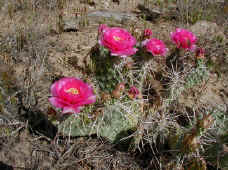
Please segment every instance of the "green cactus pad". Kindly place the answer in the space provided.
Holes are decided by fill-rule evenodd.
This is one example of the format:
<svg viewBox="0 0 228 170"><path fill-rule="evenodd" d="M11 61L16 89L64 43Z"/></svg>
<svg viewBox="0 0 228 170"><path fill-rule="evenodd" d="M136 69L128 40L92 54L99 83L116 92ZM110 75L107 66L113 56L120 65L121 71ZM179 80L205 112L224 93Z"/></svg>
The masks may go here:
<svg viewBox="0 0 228 170"><path fill-rule="evenodd" d="M79 116L75 117L76 116L72 115L59 125L59 131L66 135L75 136L88 136L94 134L98 134L96 135L101 136L108 139L109 140L114 143L118 142L119 140L127 136L128 136L128 131L131 130L135 129L136 126L138 122L139 112L127 112L131 110L132 104L129 105L131 106L126 106L128 109L128 111L125 110L124 107L117 106L117 104L113 104L115 105L106 105L104 109L104 112L101 114L95 119L88 118L87 113L82 112ZM136 102L132 101L132 103L136 104Z"/></svg>

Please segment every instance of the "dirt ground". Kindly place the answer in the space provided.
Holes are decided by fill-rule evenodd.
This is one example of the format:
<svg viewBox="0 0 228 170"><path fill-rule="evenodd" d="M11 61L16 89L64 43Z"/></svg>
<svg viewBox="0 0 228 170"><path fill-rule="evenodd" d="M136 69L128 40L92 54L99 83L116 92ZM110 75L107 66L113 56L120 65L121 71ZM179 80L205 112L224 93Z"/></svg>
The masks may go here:
<svg viewBox="0 0 228 170"><path fill-rule="evenodd" d="M171 52L174 47L169 36L171 31L174 31L177 26L192 29L202 38L198 43L206 49L207 62L213 61L209 83L204 87L197 87L180 96L179 103L184 107L190 108L197 105L228 107L228 53L227 49L228 25L227 10L224 2L216 2L216 7L207 10L211 11L211 16L202 20L208 19L209 24L213 24L206 32L196 27L197 21L193 23L186 23L180 15L175 1L160 1L156 3L151 3L148 8L143 8L145 4L142 0L110 0L78 1L70 0L63 4L63 9L58 9L57 0L33 1L29 2L25 0L12 1L0 0L0 73L7 73L10 83L9 89L13 89L12 95L23 91L22 102L24 107L19 115L15 112L10 112L8 116L0 110L0 170L18 170L23 169L30 170L104 170L121 170L160 169L155 157L160 155L155 155L147 145L143 150L131 152L124 148L124 144L118 145L112 144L105 139L94 136L73 138L59 135L54 126L47 123L45 118L40 120L37 126L30 118L32 114L24 116L22 112L29 108L33 110L38 110L51 120L52 118L51 106L48 101L50 85L59 78L72 76L82 78L92 82L92 76L85 71L89 61L89 54L91 50L97 43L97 32L99 24L104 23L125 28L131 31L133 35L137 36L146 28L150 28L153 32L153 36L163 40ZM117 19L115 17L86 16L97 11L107 11L117 14ZM61 30L59 20L59 13L63 14L63 21L68 27ZM131 17L125 18L121 15L125 13ZM221 36L223 43L218 43ZM29 128L32 123L34 128ZM57 120L63 119L57 116ZM219 37L215 41L214 37Z"/></svg>

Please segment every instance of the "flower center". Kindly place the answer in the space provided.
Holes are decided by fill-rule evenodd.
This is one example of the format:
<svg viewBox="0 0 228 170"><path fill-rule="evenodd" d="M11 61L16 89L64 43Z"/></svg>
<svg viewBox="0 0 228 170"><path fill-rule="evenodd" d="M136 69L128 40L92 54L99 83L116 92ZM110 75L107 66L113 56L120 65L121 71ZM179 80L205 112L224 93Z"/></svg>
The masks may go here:
<svg viewBox="0 0 228 170"><path fill-rule="evenodd" d="M79 94L79 91L75 88L70 88L66 90L66 92L71 94L75 95Z"/></svg>
<svg viewBox="0 0 228 170"><path fill-rule="evenodd" d="M114 40L117 41L121 40L123 39L117 36L113 36Z"/></svg>

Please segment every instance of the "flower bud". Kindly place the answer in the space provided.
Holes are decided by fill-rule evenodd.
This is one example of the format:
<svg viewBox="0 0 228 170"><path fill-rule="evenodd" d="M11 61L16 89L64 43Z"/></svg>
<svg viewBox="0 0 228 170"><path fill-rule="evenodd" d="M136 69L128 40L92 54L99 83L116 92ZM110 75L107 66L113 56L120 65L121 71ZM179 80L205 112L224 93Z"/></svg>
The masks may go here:
<svg viewBox="0 0 228 170"><path fill-rule="evenodd" d="M139 92L138 88L137 88L134 86L132 86L129 91L128 93L128 97L132 99L134 99L139 96Z"/></svg>
<svg viewBox="0 0 228 170"><path fill-rule="evenodd" d="M196 53L196 59L204 59L205 57L205 50L202 48L197 48Z"/></svg>
<svg viewBox="0 0 228 170"><path fill-rule="evenodd" d="M109 100L111 98L110 94L106 93L102 93L101 96L102 100L105 101Z"/></svg>
<svg viewBox="0 0 228 170"><path fill-rule="evenodd" d="M124 83L120 83L116 86L115 90L120 90L118 91L123 92L125 89L125 87Z"/></svg>
<svg viewBox="0 0 228 170"><path fill-rule="evenodd" d="M121 97L121 93L120 90L116 89L112 91L112 96L117 99L119 99Z"/></svg>
<svg viewBox="0 0 228 170"><path fill-rule="evenodd" d="M152 30L148 29L145 29L144 32L143 37L144 35L144 39L150 39L152 35Z"/></svg>
<svg viewBox="0 0 228 170"><path fill-rule="evenodd" d="M208 128L214 123L214 119L211 114L207 114L209 115L204 115L202 120L199 120L198 123L200 128L207 129Z"/></svg>
<svg viewBox="0 0 228 170"><path fill-rule="evenodd" d="M199 147L199 137L195 134L197 133L194 133L190 134L185 134L182 145L182 152L188 152L186 153L191 152L195 152Z"/></svg>

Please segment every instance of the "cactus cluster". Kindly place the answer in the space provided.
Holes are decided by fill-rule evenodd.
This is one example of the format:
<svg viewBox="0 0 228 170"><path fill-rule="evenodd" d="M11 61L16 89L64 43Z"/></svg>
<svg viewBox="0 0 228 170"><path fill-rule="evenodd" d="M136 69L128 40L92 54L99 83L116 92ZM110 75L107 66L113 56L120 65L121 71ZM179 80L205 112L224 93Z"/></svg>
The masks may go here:
<svg viewBox="0 0 228 170"><path fill-rule="evenodd" d="M219 111L214 108L211 110L198 108L197 113L189 113L186 117L183 112L177 114L175 108L178 103L178 99L183 93L188 91L196 86L207 83L209 79L209 71L205 64L204 51L200 49L195 58L195 62L188 71L179 69L171 69L165 61L166 67L163 69L153 66L161 64L158 60L154 60L156 56L144 57L151 55L139 46L139 52L132 58L128 57L124 58L113 56L109 50L103 46L97 45L91 52L91 57L90 72L94 75L96 84L98 85L97 93L101 94L95 105L86 107L77 115L72 115L59 125L59 131L70 136L88 136L94 134L104 137L113 143L117 143L125 139L131 139L131 144L128 149L138 149L148 142L152 148L157 147L154 151L159 152L167 147L171 150L170 161L165 167L167 169L179 169L183 168L192 169L206 169L207 162L214 158L216 154L219 158L219 164L212 161L216 167L227 167L227 158L223 155L227 155L226 149L227 135L227 119L225 115L226 110ZM173 41L186 50L190 50L194 49L195 37L186 30L181 29L177 29L176 33L172 34ZM191 48L182 39L178 40L179 34L186 36L190 36L192 41ZM188 119L188 126L178 122L178 117L180 114L184 118ZM164 157L157 158L161 165ZM122 38L113 36L116 42ZM103 25L100 33L102 33L102 29L110 29ZM211 153L215 154L206 158L206 154L210 155ZM136 94L129 95L130 91ZM180 55L179 50L177 48L177 54ZM214 130L219 128L219 133ZM165 79L167 84L163 84ZM133 47L129 47L131 51ZM154 51L158 50L154 47ZM176 57L181 59L181 56ZM182 44L178 43L179 40ZM117 46L114 50L118 49Z"/></svg>

